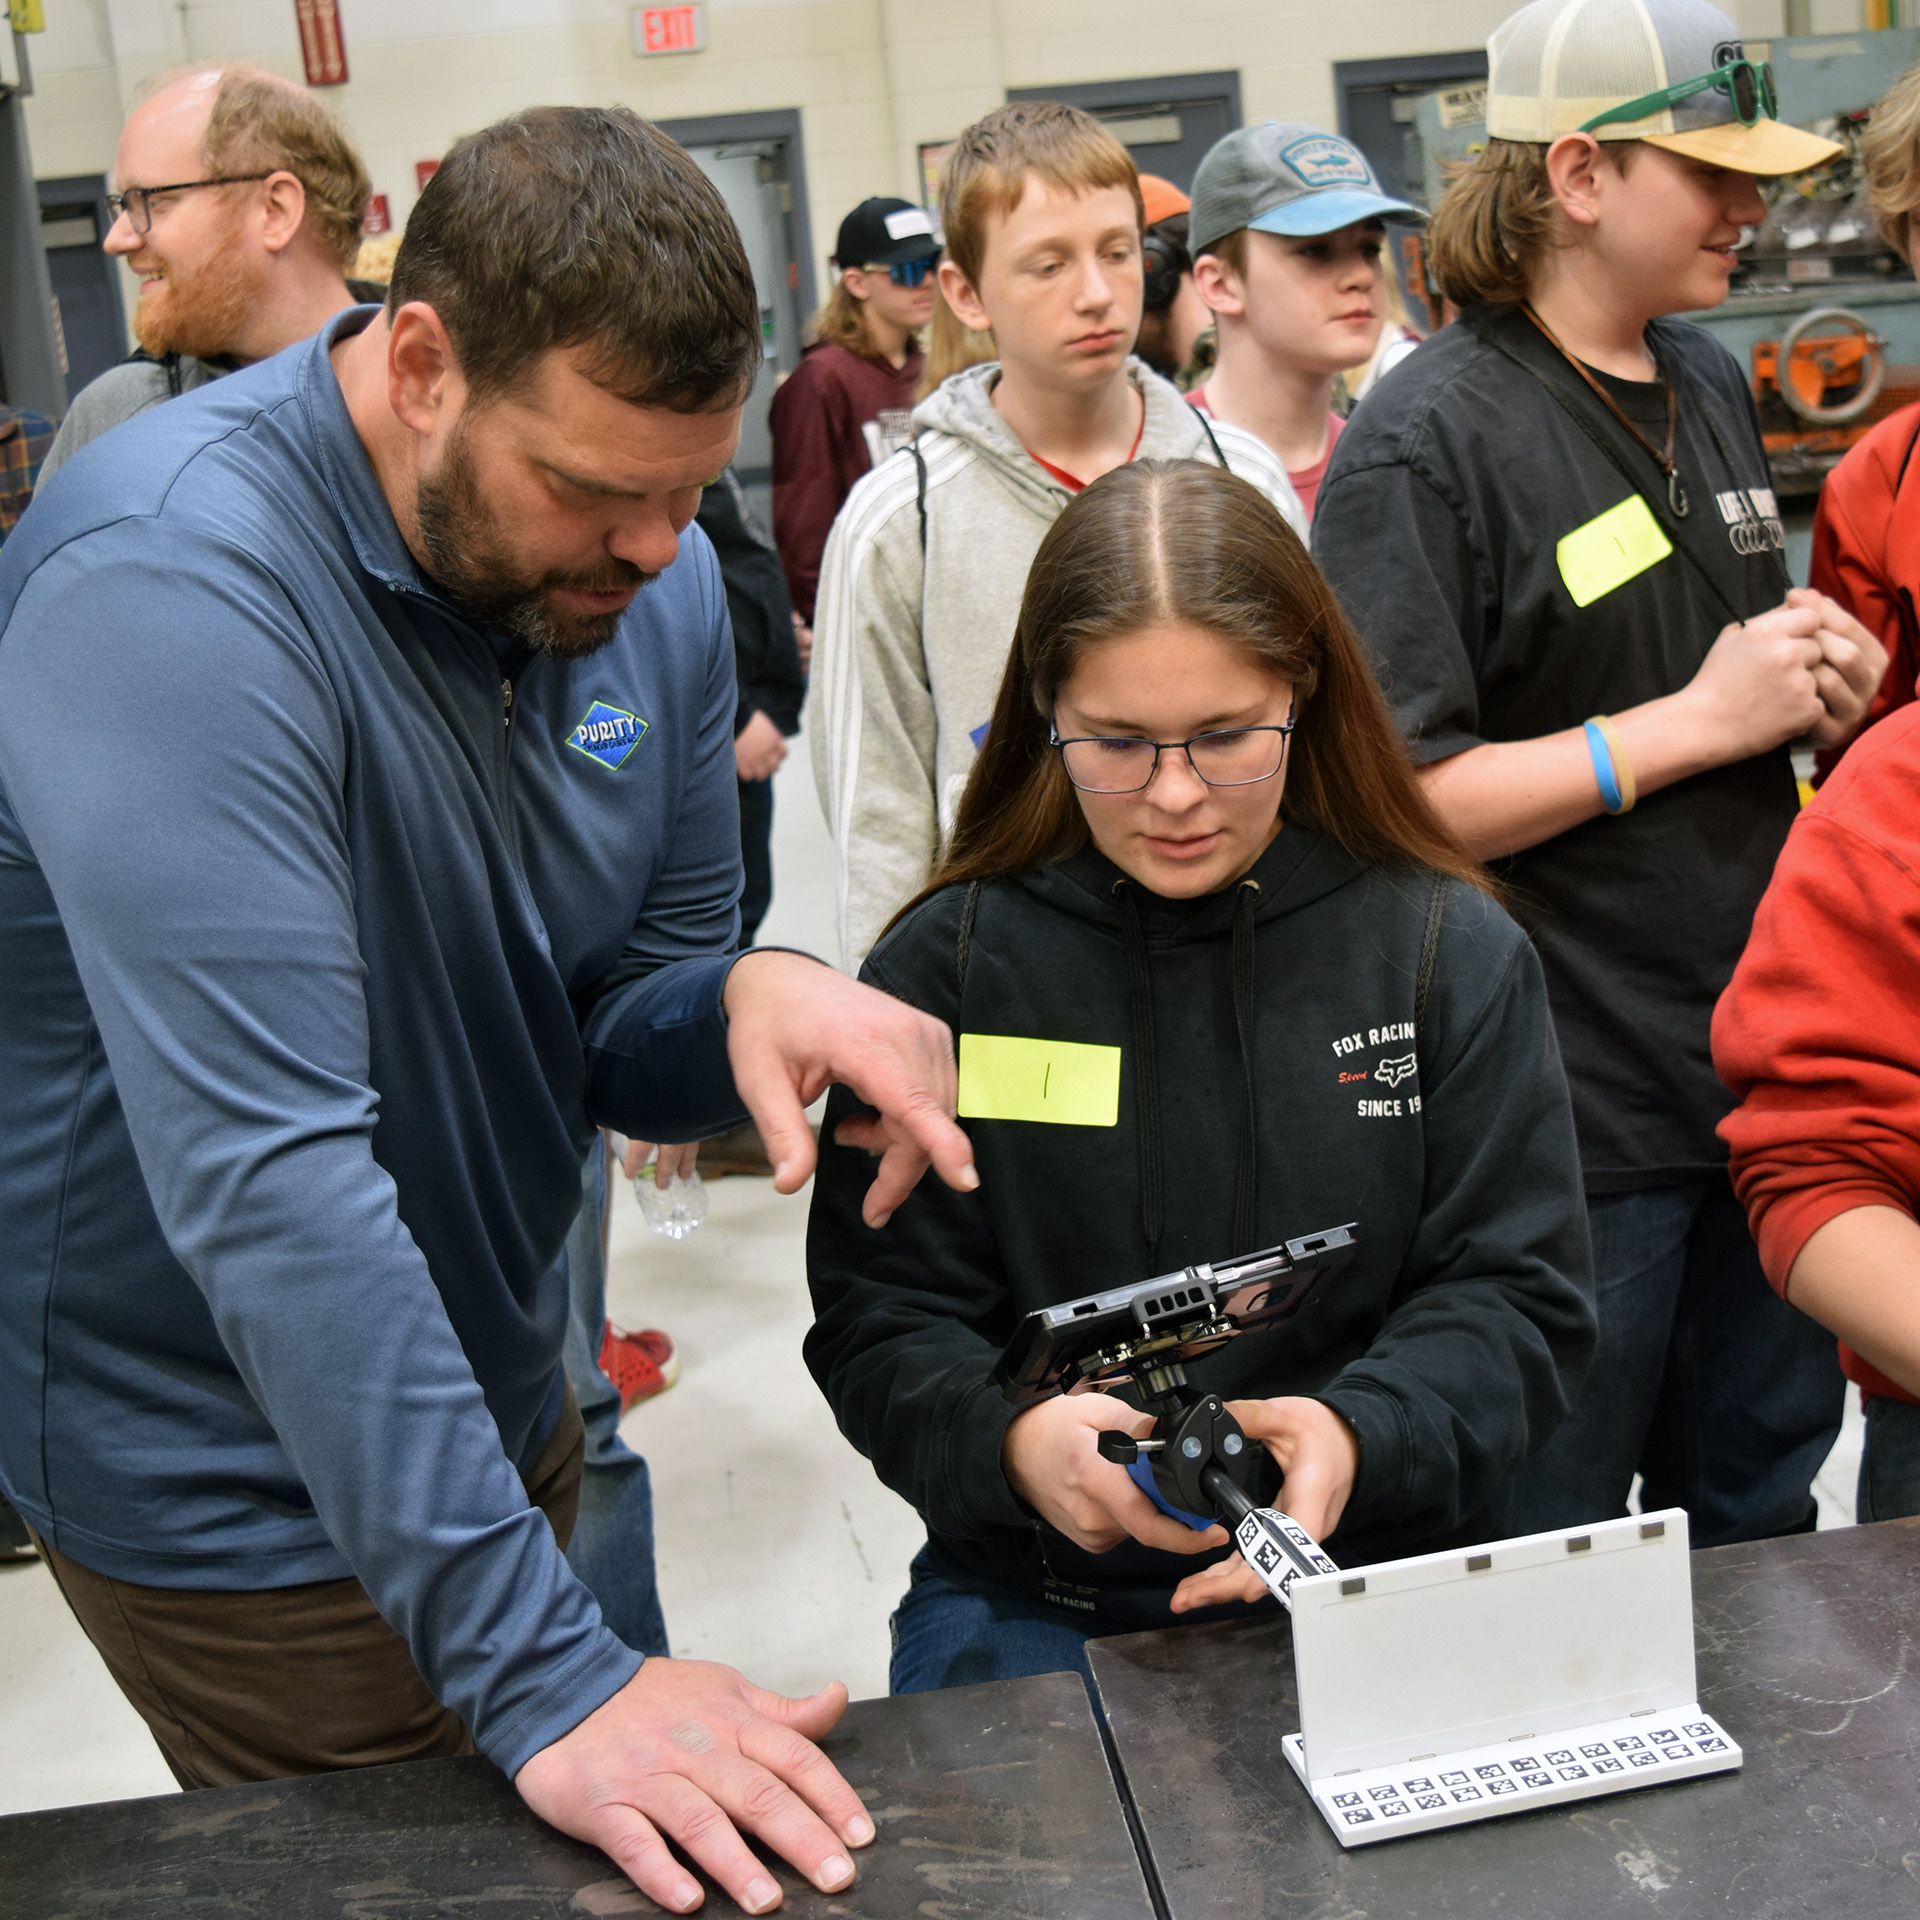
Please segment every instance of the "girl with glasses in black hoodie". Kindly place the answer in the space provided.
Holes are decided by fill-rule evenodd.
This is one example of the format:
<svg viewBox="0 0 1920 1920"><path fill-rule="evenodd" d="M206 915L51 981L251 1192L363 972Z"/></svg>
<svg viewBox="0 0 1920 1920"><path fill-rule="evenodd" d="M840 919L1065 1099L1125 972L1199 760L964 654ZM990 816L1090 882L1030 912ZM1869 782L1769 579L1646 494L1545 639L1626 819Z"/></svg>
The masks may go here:
<svg viewBox="0 0 1920 1920"><path fill-rule="evenodd" d="M1533 951L1428 806L1333 594L1270 502L1230 473L1193 462L1144 462L1114 470L1067 507L1036 555L999 698L940 870L871 952L861 977L949 1021L960 1049L962 1106L982 1184L965 1196L924 1183L878 1232L861 1221L865 1156L830 1141L859 1105L844 1088L831 1103L808 1238L816 1316L806 1358L848 1436L927 1521L929 1539L894 1621L896 1692L1082 1666L1083 1639L1257 1602L1264 1591L1218 1530L1191 1531L1096 1452L1101 1428L1146 1432L1150 1419L1119 1394L1077 1394L1013 1414L989 1379L996 1354L1025 1311L1352 1221L1360 1251L1329 1289L1283 1330L1247 1336L1189 1367L1196 1388L1219 1393L1280 1469L1279 1503L1348 1566L1483 1539L1494 1488L1563 1416L1593 1338L1586 1231L1567 1090Z"/></svg>

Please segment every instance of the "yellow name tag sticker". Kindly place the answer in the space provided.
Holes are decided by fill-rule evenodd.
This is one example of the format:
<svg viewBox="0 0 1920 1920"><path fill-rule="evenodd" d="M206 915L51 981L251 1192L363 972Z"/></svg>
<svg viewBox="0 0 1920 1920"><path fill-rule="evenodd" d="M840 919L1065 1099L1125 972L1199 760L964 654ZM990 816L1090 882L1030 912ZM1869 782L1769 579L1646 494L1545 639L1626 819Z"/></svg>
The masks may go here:
<svg viewBox="0 0 1920 1920"><path fill-rule="evenodd" d="M1122 1052L1121 1048L1050 1040L963 1032L958 1043L958 1114L964 1118L1025 1121L1107 1128L1117 1125Z"/></svg>
<svg viewBox="0 0 1920 1920"><path fill-rule="evenodd" d="M1637 493L1560 539L1555 550L1560 574L1576 606L1583 608L1608 594L1668 556L1673 550L1643 497Z"/></svg>

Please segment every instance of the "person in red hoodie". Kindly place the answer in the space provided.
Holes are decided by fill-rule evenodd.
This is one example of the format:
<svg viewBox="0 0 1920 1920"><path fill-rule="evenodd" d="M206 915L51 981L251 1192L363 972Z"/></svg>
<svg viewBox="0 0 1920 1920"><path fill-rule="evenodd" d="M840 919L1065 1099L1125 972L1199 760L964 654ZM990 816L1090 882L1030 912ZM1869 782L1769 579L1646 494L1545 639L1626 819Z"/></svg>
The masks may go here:
<svg viewBox="0 0 1920 1920"><path fill-rule="evenodd" d="M811 629L822 556L831 525L854 484L911 436L910 416L925 360L917 337L932 317L941 249L930 213L903 200L871 197L850 212L840 226L833 263L839 276L814 326L815 340L776 391L771 406L774 533L798 620Z"/></svg>
<svg viewBox="0 0 1920 1920"><path fill-rule="evenodd" d="M1752 936L1713 1017L1714 1065L1741 1103L1719 1125L1768 1280L1790 1304L1839 1335L1843 1370L1863 1391L1868 1427L1857 1500L1861 1522L1920 1514L1920 1006L1913 989L1920 962L1920 706L1909 703L1856 741L1793 828L1754 920Z"/></svg>
<svg viewBox="0 0 1920 1920"><path fill-rule="evenodd" d="M1920 587L1920 402L1899 409L1874 426L1826 478L1814 523L1810 584L1844 606L1883 642L1890 662L1862 729L1915 700L1920 671L1920 621L1916 621L1915 596ZM1920 66L1901 77L1876 106L1861 148L1874 210L1887 242L1912 264L1915 219L1920 219ZM1839 762L1844 746L1817 755L1823 775Z"/></svg>

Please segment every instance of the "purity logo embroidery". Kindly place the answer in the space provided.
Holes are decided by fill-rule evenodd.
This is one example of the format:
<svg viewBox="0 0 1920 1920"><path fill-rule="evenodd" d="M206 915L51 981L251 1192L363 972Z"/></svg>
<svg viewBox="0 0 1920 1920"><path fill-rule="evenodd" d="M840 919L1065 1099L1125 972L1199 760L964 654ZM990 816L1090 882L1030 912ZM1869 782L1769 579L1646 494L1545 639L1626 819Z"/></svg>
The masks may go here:
<svg viewBox="0 0 1920 1920"><path fill-rule="evenodd" d="M623 766L648 729L648 722L634 714L596 700L566 738L567 745L611 770L617 770Z"/></svg>

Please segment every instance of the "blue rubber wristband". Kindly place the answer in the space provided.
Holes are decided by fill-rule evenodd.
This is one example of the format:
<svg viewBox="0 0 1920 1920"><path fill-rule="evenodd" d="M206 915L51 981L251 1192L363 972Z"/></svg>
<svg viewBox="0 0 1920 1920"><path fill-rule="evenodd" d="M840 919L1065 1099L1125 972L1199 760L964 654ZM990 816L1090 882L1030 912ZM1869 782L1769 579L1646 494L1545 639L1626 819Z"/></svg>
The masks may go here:
<svg viewBox="0 0 1920 1920"><path fill-rule="evenodd" d="M1623 797L1611 756L1611 750L1603 732L1593 720L1584 723L1584 730L1603 806L1608 815L1618 815L1623 809Z"/></svg>

